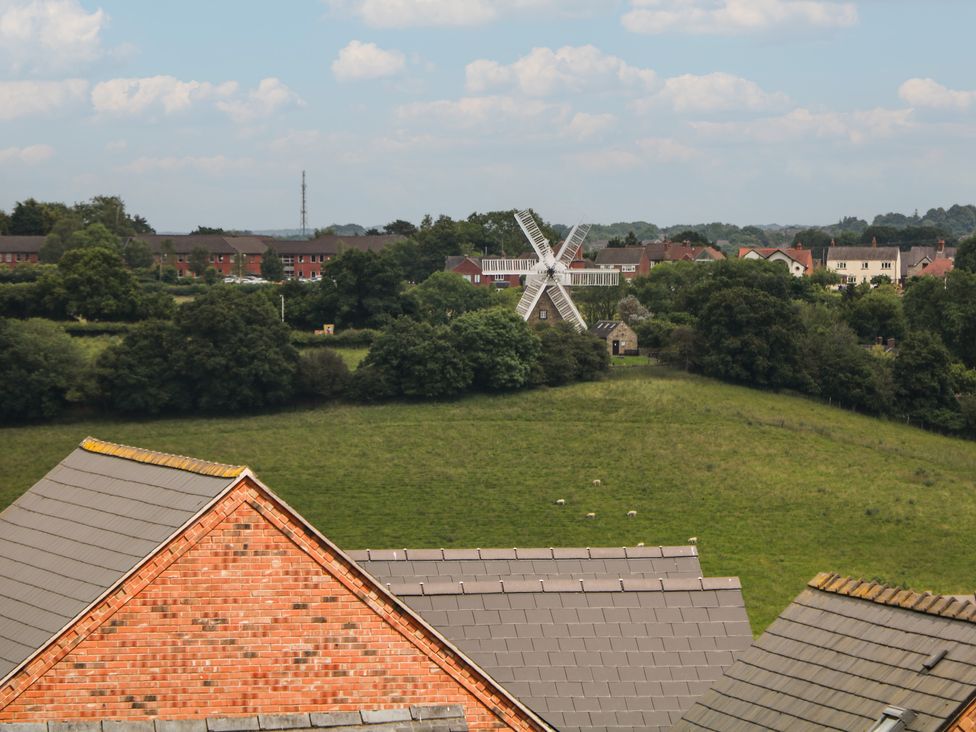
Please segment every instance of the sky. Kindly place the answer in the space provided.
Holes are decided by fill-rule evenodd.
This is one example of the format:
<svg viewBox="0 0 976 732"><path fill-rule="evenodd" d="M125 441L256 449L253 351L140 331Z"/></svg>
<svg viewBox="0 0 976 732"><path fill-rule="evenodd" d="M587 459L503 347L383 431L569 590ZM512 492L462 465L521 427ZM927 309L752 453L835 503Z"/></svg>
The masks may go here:
<svg viewBox="0 0 976 732"><path fill-rule="evenodd" d="M971 51L976 2L961 0L300 0L269 2L242 0L0 0L0 210L28 197L72 203L103 194L120 196L160 232L186 232L200 225L257 230L299 227L301 170L307 173L309 226L354 222L371 227L400 218L417 223L425 213L464 217L474 211L533 207L545 220L561 223L647 220L662 225L703 222L812 224L976 201L976 66Z"/></svg>

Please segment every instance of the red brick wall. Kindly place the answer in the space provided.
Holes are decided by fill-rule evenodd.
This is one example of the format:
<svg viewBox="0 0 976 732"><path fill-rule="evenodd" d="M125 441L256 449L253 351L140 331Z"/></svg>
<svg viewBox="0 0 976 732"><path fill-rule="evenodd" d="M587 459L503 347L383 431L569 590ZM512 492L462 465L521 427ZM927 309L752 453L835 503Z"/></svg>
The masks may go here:
<svg viewBox="0 0 976 732"><path fill-rule="evenodd" d="M0 693L0 722L97 718L113 719L180 718L290 712L398 708L413 704L462 704L471 730L530 727L502 700L470 672L459 682L458 660L450 655L434 658L416 645L434 646L415 623L276 507L263 492L245 483L232 491L181 539L175 540L155 562L130 579L57 647L45 652ZM504 707L505 725L486 705Z"/></svg>

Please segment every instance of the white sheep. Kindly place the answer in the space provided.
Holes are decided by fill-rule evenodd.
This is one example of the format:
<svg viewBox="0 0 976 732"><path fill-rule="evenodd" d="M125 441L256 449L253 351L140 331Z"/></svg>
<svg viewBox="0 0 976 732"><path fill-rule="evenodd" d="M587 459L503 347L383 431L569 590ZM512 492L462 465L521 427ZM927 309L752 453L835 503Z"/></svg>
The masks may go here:
<svg viewBox="0 0 976 732"><path fill-rule="evenodd" d="M565 499L560 498L555 501L555 505L562 506L566 503Z"/></svg>
<svg viewBox="0 0 976 732"><path fill-rule="evenodd" d="M595 487L599 487L603 484L602 483L600 479L594 479L591 484Z"/></svg>
<svg viewBox="0 0 976 732"><path fill-rule="evenodd" d="M689 537L687 541L689 545L696 545L698 542L698 537L696 536L692 536L694 537Z"/></svg>
<svg viewBox="0 0 976 732"><path fill-rule="evenodd" d="M635 546L639 547L643 547L645 546L644 542L640 542Z"/></svg>
<svg viewBox="0 0 976 732"><path fill-rule="evenodd" d="M637 511L635 510L631 510L626 513L627 517L631 518L636 517L637 513Z"/></svg>
<svg viewBox="0 0 976 732"><path fill-rule="evenodd" d="M590 512L586 514L586 518L589 519L595 519L596 515L596 513L594 512Z"/></svg>

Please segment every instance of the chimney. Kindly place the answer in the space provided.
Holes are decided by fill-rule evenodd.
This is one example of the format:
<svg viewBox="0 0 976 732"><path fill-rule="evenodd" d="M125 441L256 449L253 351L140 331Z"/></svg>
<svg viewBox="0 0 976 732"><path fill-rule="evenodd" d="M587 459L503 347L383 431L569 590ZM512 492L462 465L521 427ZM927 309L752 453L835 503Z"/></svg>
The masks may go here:
<svg viewBox="0 0 976 732"><path fill-rule="evenodd" d="M797 250L801 250L803 249L803 245L802 242L798 242L794 248Z"/></svg>
<svg viewBox="0 0 976 732"><path fill-rule="evenodd" d="M941 238L938 242L937 251L937 256L941 257L944 256L945 244L945 240Z"/></svg>
<svg viewBox="0 0 976 732"><path fill-rule="evenodd" d="M829 243L830 248L835 246L835 240L832 238Z"/></svg>
<svg viewBox="0 0 976 732"><path fill-rule="evenodd" d="M872 239L871 244L872 248L877 248L877 241L875 236L873 236Z"/></svg>

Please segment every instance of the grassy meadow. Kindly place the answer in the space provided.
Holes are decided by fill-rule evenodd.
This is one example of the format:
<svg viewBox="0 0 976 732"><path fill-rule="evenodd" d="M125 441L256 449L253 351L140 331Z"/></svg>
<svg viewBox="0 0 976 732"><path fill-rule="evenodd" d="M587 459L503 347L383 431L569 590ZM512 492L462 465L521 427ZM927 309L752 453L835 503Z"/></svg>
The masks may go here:
<svg viewBox="0 0 976 732"><path fill-rule="evenodd" d="M231 463L248 463L271 488L345 548L679 544L696 535L705 573L741 576L754 631L760 632L818 571L831 570L950 594L976 590L976 559L969 557L976 518L976 444L845 412L801 398L764 393L658 368L638 365L616 369L605 381L499 396L476 396L444 403L320 407L240 417L138 421L94 420L0 429L0 504L7 505L87 436Z"/></svg>

